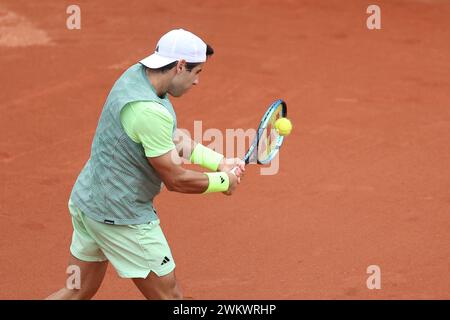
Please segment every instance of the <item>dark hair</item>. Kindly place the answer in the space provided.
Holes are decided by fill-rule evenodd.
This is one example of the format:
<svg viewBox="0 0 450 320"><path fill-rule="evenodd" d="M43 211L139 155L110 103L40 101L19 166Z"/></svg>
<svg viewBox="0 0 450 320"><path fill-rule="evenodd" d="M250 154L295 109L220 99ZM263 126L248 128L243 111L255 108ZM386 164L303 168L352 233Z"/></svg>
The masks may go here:
<svg viewBox="0 0 450 320"><path fill-rule="evenodd" d="M177 65L178 61L175 61L171 63L162 67L154 69L149 69L153 72L163 73L168 71L175 67ZM190 72L191 71L197 66L201 64L202 63L191 63L187 62L186 65L186 70ZM214 50L211 46L207 44L206 53L207 58L208 58L214 54Z"/></svg>
<svg viewBox="0 0 450 320"><path fill-rule="evenodd" d="M151 67L150 69L151 71L159 73L164 73L170 70L176 66L178 62L179 61L175 61L171 63L162 67L153 69Z"/></svg>

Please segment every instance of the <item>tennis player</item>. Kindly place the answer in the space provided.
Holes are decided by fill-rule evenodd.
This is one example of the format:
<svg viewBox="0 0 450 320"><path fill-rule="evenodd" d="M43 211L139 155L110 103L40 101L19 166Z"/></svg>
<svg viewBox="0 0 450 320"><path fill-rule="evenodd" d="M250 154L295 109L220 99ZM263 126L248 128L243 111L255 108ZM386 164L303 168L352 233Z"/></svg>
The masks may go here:
<svg viewBox="0 0 450 320"><path fill-rule="evenodd" d="M66 287L50 295L47 299L89 299L93 297L101 285L109 261L113 265L120 277L131 279L147 299L182 299L182 293L175 276L175 263L167 241L160 227L160 221L152 201L164 184L169 191L185 193L201 193L222 192L228 195L233 193L245 169L244 162L239 159L227 159L222 155L186 137L174 142L177 125L176 114L168 96L179 97L199 82L199 76L208 57L214 53L213 49L197 36L182 29L169 31L161 37L154 53L126 70L113 86L104 105L92 144L90 157L81 172L73 188L68 205L72 219L73 229L69 266L78 266L81 272L81 287L73 289ZM184 169L180 156L209 170L205 173Z"/></svg>

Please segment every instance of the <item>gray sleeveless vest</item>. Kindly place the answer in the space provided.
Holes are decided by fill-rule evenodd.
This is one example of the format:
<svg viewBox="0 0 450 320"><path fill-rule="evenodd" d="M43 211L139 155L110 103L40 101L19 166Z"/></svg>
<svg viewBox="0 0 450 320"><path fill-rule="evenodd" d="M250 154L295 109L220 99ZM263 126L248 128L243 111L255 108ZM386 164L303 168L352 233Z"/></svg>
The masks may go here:
<svg viewBox="0 0 450 320"><path fill-rule="evenodd" d="M74 204L89 217L101 222L113 224L138 224L147 223L158 218L153 205L153 199L161 190L162 182L155 170L150 165L145 155L142 145L131 140L123 129L120 119L120 112L126 104L136 101L155 101L164 106L174 118L174 132L176 128L176 115L167 95L162 99L157 96L153 87L146 76L145 67L140 64L135 64L126 71L122 75L115 83L108 96L99 121L92 144L90 157L81 172L72 190L71 197Z"/></svg>

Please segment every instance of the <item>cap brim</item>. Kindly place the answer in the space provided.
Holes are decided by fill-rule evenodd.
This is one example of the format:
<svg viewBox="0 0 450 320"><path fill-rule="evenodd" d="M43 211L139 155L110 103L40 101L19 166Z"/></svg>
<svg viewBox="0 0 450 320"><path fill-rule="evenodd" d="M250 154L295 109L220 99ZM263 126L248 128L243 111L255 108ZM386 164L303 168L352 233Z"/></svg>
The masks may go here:
<svg viewBox="0 0 450 320"><path fill-rule="evenodd" d="M140 63L149 68L156 69L156 68L160 68L169 64L178 60L176 59L164 57L161 56L156 53L153 53L153 54L141 60Z"/></svg>

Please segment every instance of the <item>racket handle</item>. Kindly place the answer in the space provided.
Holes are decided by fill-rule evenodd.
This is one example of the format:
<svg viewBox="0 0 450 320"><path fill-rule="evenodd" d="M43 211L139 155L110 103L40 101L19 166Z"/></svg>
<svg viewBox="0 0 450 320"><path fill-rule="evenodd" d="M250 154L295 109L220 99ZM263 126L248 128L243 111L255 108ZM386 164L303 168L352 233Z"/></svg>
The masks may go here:
<svg viewBox="0 0 450 320"><path fill-rule="evenodd" d="M240 170L242 169L238 166L236 166L230 170L230 173L233 173L236 177L240 178L244 171L245 170Z"/></svg>

